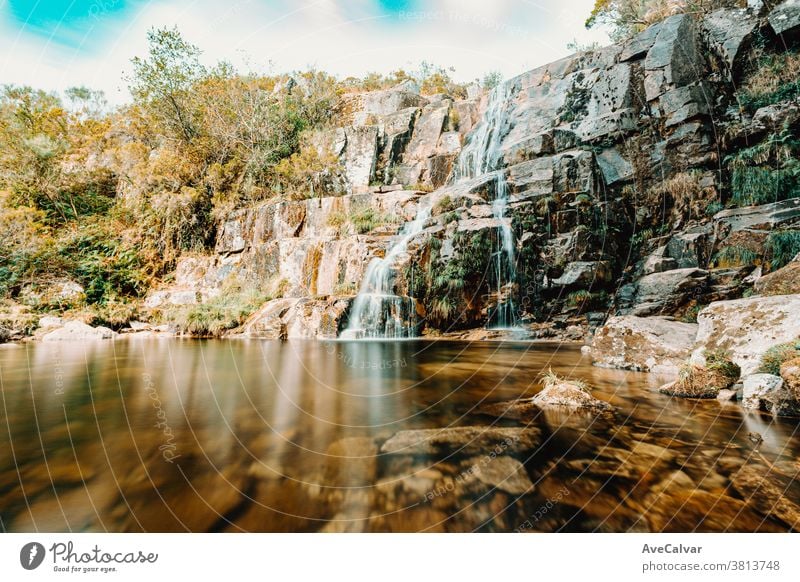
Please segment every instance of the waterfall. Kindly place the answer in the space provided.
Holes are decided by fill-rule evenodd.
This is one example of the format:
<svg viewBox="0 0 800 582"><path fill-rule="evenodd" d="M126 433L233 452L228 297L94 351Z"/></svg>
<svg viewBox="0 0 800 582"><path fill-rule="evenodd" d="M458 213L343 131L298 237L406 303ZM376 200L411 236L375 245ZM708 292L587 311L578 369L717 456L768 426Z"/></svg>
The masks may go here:
<svg viewBox="0 0 800 582"><path fill-rule="evenodd" d="M418 326L416 299L397 295L395 291L395 279L398 260L406 256L409 242L423 230L426 221L431 215L430 202L420 202L415 219L403 225L398 239L388 250L383 259L374 258L368 266L358 294L354 300L346 329L340 334L343 339L377 338L396 339L415 337ZM457 160L453 173L453 181L464 181L496 170L500 160L500 146L509 124L507 117L507 102L511 94L509 84L503 83L494 88L490 94L482 120L472 131ZM488 318L488 328L511 328L517 323L517 310L514 300L516 277L514 238L506 212L508 201L508 189L503 173L498 172L492 209L493 216L499 224L498 249L493 253L492 260L494 279L497 285L497 301Z"/></svg>
<svg viewBox="0 0 800 582"><path fill-rule="evenodd" d="M507 114L508 110L506 103L510 95L509 83L501 83L492 90L489 96L486 109L480 122L472 131L469 140L460 151L453 178L456 182L475 177L495 170L500 158L500 145L508 125Z"/></svg>
<svg viewBox="0 0 800 582"><path fill-rule="evenodd" d="M507 102L511 95L508 83L502 83L492 90L482 119L472 132L469 140L460 153L454 175L454 181L464 181L496 170L501 158L500 146L509 126ZM489 315L487 327L495 329L513 327L517 324L518 312L514 300L516 277L515 251L514 236L510 226L510 220L505 217L508 201L508 188L503 171L498 171L495 183L494 198L492 202L492 214L499 224L499 244L492 257L497 303Z"/></svg>
<svg viewBox="0 0 800 582"><path fill-rule="evenodd" d="M508 188L503 172L498 172L495 184L495 197L492 203L492 210L493 216L499 223L499 248L493 253L497 299L494 310L489 314L487 327L494 329L512 328L516 326L518 313L514 300L516 277L516 264L514 244L514 237L510 224L510 220L505 217L508 200Z"/></svg>
<svg viewBox="0 0 800 582"><path fill-rule="evenodd" d="M431 215L431 206L420 202L415 218L403 226L399 234L399 238L388 250L384 258L374 258L368 266L359 292L354 301L348 321L348 326L340 336L345 339L377 338L400 339L415 336L418 327L416 299L409 297L396 295L394 291L396 261L406 254L409 242L423 230L426 221Z"/></svg>

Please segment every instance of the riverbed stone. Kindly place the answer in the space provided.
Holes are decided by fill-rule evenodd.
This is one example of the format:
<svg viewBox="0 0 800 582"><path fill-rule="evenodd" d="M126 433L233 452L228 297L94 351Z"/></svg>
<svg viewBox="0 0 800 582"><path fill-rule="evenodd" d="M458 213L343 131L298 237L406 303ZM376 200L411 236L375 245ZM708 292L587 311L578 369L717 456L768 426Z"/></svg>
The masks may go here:
<svg viewBox="0 0 800 582"><path fill-rule="evenodd" d="M792 527L800 522L800 506L789 499L786 493L793 488L794 484L792 477L784 475L765 466L747 464L737 471L731 478L732 487L740 494L747 504L766 516L772 516Z"/></svg>
<svg viewBox="0 0 800 582"><path fill-rule="evenodd" d="M666 374L676 374L690 354L698 328L696 324L680 322L664 317L615 316L609 319L606 324L597 330L592 340L590 352L594 365L602 367L618 368Z"/></svg>
<svg viewBox="0 0 800 582"><path fill-rule="evenodd" d="M324 480L325 484L334 487L363 487L372 485L375 481L377 472L378 447L374 439L367 437L347 437L334 442L328 448L326 455L325 475Z"/></svg>
<svg viewBox="0 0 800 582"><path fill-rule="evenodd" d="M475 475L478 480L492 488L507 492L512 495L521 495L532 492L534 487L523 464L519 461L507 455L501 455L496 457L475 457L471 460L476 468Z"/></svg>
<svg viewBox="0 0 800 582"><path fill-rule="evenodd" d="M517 428L470 426L433 429L407 430L398 432L382 445L381 452L391 454L427 455L431 454L454 453L465 455L488 454L492 451L511 453L520 453L536 449L541 442L541 432L537 427Z"/></svg>

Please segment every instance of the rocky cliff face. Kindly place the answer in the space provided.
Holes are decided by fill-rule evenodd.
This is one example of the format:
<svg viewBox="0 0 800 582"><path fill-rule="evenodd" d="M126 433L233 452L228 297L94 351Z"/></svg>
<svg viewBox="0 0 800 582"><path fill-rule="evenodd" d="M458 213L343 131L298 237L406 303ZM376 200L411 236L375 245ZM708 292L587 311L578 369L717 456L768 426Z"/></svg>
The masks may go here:
<svg viewBox="0 0 800 582"><path fill-rule="evenodd" d="M391 253L391 294L414 301L408 315L420 332L461 330L492 325L500 312L535 337L569 333L578 338L612 315L672 316L691 321L704 304L742 297L758 276L753 266L770 262L764 243L772 230L794 228L800 223L800 197L760 205L723 209L732 192L726 157L799 122L800 108L793 98L749 113L737 105L737 90L756 46L792 46L800 29L800 9L789 1L768 13L724 9L700 19L685 14L670 17L623 44L574 55L523 74L486 93L459 101L445 95L423 97L411 82L389 90L351 96L342 124L330 137L351 193L345 196L268 203L232 213L221 223L214 255L183 258L172 286L150 294L149 306L198 302L218 294L231 276L279 295L250 319L243 332L257 337L332 337L344 331L353 298L362 287L369 263ZM390 253L404 226L425 210L424 223L399 252ZM748 250L747 261L719 260L724 249Z"/></svg>

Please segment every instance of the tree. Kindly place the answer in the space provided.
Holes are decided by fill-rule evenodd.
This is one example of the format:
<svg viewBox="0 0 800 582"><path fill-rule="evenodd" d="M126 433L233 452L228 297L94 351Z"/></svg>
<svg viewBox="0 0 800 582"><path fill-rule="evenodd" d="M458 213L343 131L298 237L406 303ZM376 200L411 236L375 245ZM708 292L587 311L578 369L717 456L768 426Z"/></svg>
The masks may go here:
<svg viewBox="0 0 800 582"><path fill-rule="evenodd" d="M103 91L93 90L84 86L68 88L65 92L65 96L70 104L72 110L83 119L92 119L101 117L106 110L108 104Z"/></svg>
<svg viewBox="0 0 800 582"><path fill-rule="evenodd" d="M144 107L157 119L161 121L168 132L189 143L196 135L197 129L191 105L192 87L207 75L208 71L199 61L200 49L184 40L177 28L152 29L148 32L149 56L144 59L138 57L132 58L133 74L129 79L131 92L135 100Z"/></svg>
<svg viewBox="0 0 800 582"><path fill-rule="evenodd" d="M492 71L487 73L484 77L482 81L482 88L489 90L493 89L497 86L503 81L503 77L501 71Z"/></svg>
<svg viewBox="0 0 800 582"><path fill-rule="evenodd" d="M590 28L596 25L607 25L610 29L610 35L613 40L619 41L633 36L647 27L672 15L682 13L706 13L722 7L730 7L738 5L738 0L596 0L593 9L586 21L586 27Z"/></svg>

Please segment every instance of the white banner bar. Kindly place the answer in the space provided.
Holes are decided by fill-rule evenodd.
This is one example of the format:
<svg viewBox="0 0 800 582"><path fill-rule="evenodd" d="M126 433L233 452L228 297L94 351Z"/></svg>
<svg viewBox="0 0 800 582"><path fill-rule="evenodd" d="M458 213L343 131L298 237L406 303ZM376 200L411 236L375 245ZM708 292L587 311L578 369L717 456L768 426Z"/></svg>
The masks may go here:
<svg viewBox="0 0 800 582"><path fill-rule="evenodd" d="M110 580L119 581L164 580L196 573L203 580L240 580L256 575L265 580L314 580L358 582L432 580L485 581L525 579L574 579L626 581L631 580L798 580L798 537L786 534L373 534L5 534L0 537L0 580Z"/></svg>

